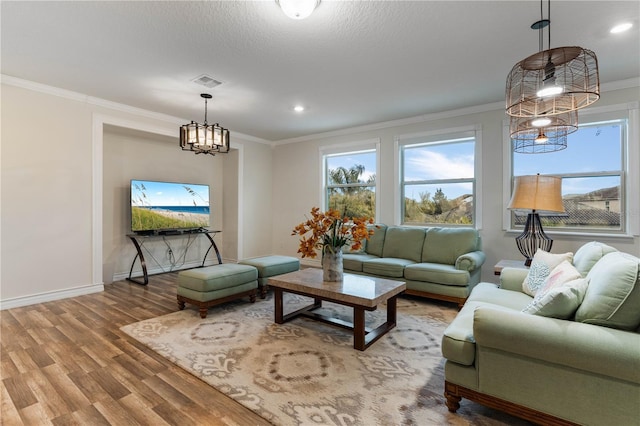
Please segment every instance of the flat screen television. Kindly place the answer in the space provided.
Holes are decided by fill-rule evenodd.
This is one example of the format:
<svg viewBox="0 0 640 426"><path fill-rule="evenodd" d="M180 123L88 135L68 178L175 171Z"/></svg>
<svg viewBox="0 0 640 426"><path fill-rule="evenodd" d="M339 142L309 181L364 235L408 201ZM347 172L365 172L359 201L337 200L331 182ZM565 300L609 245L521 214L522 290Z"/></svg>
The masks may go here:
<svg viewBox="0 0 640 426"><path fill-rule="evenodd" d="M131 224L131 231L140 234L166 233L172 231L199 230L208 228L210 221L210 210L209 185L199 184L142 180L131 180L130 200Z"/></svg>

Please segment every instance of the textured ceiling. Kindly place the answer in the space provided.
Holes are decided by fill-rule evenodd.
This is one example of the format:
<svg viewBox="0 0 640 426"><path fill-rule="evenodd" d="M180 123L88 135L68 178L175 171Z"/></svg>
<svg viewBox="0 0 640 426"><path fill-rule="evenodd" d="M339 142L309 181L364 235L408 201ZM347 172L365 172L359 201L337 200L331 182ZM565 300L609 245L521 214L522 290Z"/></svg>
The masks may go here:
<svg viewBox="0 0 640 426"><path fill-rule="evenodd" d="M204 104L199 94L207 91L214 96L209 105L209 122L217 122L235 132L275 141L368 124L502 101L506 77L514 63L538 51L538 33L528 27L541 16L539 1L323 1L311 17L299 21L286 18L274 1L169 1L1 2L1 74L53 86L187 120L204 121ZM640 77L640 1L554 1L551 5L551 47L577 45L594 51L599 58L601 83ZM224 84L211 89L194 84L191 80L205 73ZM635 23L631 31L617 35L608 34L609 27L623 19ZM300 103L309 108L302 114L293 113L293 105Z"/></svg>

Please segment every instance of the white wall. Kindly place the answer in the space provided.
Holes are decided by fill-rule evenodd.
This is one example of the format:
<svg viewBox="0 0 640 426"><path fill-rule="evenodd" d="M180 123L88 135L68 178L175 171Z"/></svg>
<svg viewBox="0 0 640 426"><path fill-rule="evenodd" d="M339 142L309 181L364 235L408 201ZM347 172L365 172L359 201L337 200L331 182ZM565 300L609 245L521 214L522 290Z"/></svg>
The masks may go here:
<svg viewBox="0 0 640 426"><path fill-rule="evenodd" d="M492 267L500 258L518 258L513 235L502 230L502 215L504 210L502 108L473 108L453 114L445 113L406 120L392 127L384 123L364 129L353 129L272 147L264 141L232 132L232 146L237 150L227 156L203 157L180 151L170 135L185 121L3 76L1 89L0 226L0 303L2 309L102 290L102 262L115 262L118 273L123 271L123 263L133 252L128 252L119 257L118 250L133 250L122 239L123 210L115 205L123 199L122 180L129 181L124 170L133 170L141 151L146 153L151 146L171 180L192 180L200 176L222 181L222 255L229 260L270 254L297 255L298 241L290 232L320 200L319 147L379 138L381 147L379 200L381 204L379 222L394 224L395 189L394 180L395 137L402 134L478 125L482 128L482 224L481 233L488 258L483 273L483 280L493 280ZM640 101L638 87L603 93L597 107ZM572 251L594 237L554 235L554 252ZM620 249L640 256L640 239L636 238L598 238ZM149 163L140 164L138 170L156 178L165 177L164 170ZM103 129L102 122L144 132L118 135ZM631 191L640 191L640 181L629 182ZM637 138L630 141L639 153ZM111 224L105 216L114 217Z"/></svg>
<svg viewBox="0 0 640 426"><path fill-rule="evenodd" d="M15 87L2 85L2 147L1 182L2 212L1 216L2 236L2 262L0 299L4 301L19 297L39 295L64 289L71 292L101 291L101 285L92 281L92 166L91 157L92 111L86 104Z"/></svg>
<svg viewBox="0 0 640 426"><path fill-rule="evenodd" d="M208 184L210 188L210 223L208 228L214 230L223 229L222 201L224 184L223 179L223 165L226 160L220 155L197 155L179 148L177 133L172 137L106 125L103 134L103 233L103 262L104 272L113 272L118 280L127 277L136 252L134 246L126 235L130 230L130 180L134 179ZM203 236L185 235L145 240L143 253L150 273L156 273L200 265L209 246L209 241ZM216 244L221 248L223 244L224 232L215 237ZM134 270L134 275L140 275L141 267L137 261ZM173 263L167 255L168 246L173 252L174 256ZM208 265L214 262L215 256L212 251L208 257ZM113 278L103 274L107 283Z"/></svg>
<svg viewBox="0 0 640 426"><path fill-rule="evenodd" d="M0 251L2 255L0 277L0 304L3 309L99 291L103 289L103 263L113 264L116 274L126 272L135 253L132 244L122 237L128 230L127 212L120 207L129 179L145 175L150 179L200 181L202 176L211 181L215 206L213 227L222 226L219 247L240 247L246 254L270 254L271 238L271 148L266 141L232 132L232 144L249 152L240 164L238 155L228 155L229 165L224 166L225 156L203 156L181 151L171 135L177 133L179 125L187 121L104 101L79 94L3 76L1 90L1 194ZM251 197L248 204L254 208L239 213L238 205L246 204L242 194ZM243 243L224 243L238 239L239 230L258 230L251 233L244 232ZM224 229L225 216L230 216L231 233ZM237 250L228 254L222 252L223 256L234 260L239 256ZM138 130L133 132L117 132L116 127ZM229 183L231 187L225 185L224 176L232 176ZM247 188L238 188L241 181Z"/></svg>
<svg viewBox="0 0 640 426"><path fill-rule="evenodd" d="M480 189L481 193L480 230L487 259L482 276L484 281L495 281L493 274L493 265L501 259L517 259L522 258L515 244L516 233L503 231L502 217L506 207L503 192L503 169L504 156L503 122L505 115L501 104L459 111L451 114L445 113L422 117L422 121L412 120L401 120L391 127L380 124L367 129L353 129L337 133L333 136L318 136L294 143L280 143L274 149L274 203L278 206L287 206L274 215L273 240L274 252L291 255L297 252L299 238L290 235L294 226L304 220L312 206L320 206L320 148L377 138L381 141L380 166L377 177L380 183L380 190L376 195L380 204L380 216L378 222L397 225L393 207L398 203L394 179L396 157L394 139L400 135L472 126L478 126L482 129ZM554 240L553 252L575 251L583 243L597 239L640 257L640 239L636 237L604 237L555 235L547 230ZM596 107L636 102L640 99L638 87L616 90L603 93ZM629 182L631 191L640 191L640 181ZM630 144L638 144L639 140L630 140ZM544 161L544 154L539 154L540 161ZM640 212L635 211L635 221ZM635 164L640 163L637 158Z"/></svg>

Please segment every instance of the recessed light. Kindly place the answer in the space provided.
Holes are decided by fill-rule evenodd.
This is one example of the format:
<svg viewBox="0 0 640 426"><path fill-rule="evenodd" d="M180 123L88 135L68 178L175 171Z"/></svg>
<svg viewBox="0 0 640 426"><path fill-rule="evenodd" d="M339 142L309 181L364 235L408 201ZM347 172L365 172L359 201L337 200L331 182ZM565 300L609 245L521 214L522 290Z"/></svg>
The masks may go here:
<svg viewBox="0 0 640 426"><path fill-rule="evenodd" d="M305 109L305 107L301 105L295 105L293 109L294 111L299 113L304 111Z"/></svg>
<svg viewBox="0 0 640 426"><path fill-rule="evenodd" d="M633 25L634 24L628 22L626 23L619 24L611 28L610 33L614 34L621 33L630 29Z"/></svg>

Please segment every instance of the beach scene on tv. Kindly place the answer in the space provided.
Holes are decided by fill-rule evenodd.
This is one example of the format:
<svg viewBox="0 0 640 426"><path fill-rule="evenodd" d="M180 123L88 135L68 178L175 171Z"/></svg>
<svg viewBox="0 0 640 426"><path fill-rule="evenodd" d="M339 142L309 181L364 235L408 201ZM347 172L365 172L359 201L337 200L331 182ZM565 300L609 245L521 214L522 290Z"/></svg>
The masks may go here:
<svg viewBox="0 0 640 426"><path fill-rule="evenodd" d="M209 185L166 182L160 182L137 180L131 180L131 228L133 232L144 232L161 230L194 229L205 228L210 225Z"/></svg>

